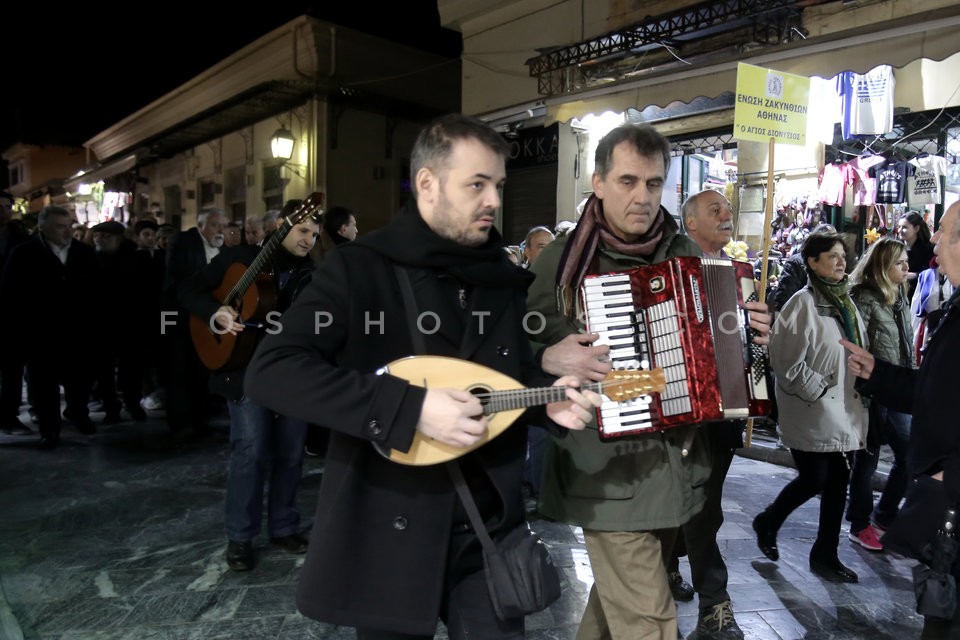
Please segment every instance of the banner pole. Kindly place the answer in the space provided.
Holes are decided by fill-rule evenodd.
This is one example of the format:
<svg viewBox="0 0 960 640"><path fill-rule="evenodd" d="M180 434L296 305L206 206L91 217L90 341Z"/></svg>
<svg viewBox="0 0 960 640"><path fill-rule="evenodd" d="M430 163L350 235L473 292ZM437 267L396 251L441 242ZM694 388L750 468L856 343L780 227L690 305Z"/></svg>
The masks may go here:
<svg viewBox="0 0 960 640"><path fill-rule="evenodd" d="M761 249L761 271L758 298L761 303L765 303L768 279L768 261L771 247L774 193L774 171L775 149L775 138L771 137L769 141L767 180L762 244ZM754 419L748 418L746 428L745 447L751 447Z"/></svg>

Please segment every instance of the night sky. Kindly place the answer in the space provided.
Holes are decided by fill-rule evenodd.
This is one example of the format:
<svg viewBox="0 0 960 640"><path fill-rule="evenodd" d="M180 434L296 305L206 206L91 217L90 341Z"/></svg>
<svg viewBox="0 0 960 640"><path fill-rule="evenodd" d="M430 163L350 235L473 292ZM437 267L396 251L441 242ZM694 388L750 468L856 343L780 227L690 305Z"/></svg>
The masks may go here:
<svg viewBox="0 0 960 640"><path fill-rule="evenodd" d="M170 1L158 3L86 3L51 5L33 0L16 4L15 17L9 9L3 10L6 35L0 40L5 54L1 77L6 79L0 98L0 151L15 143L79 145L269 31L304 13L347 27L454 57L460 56L460 33L440 28L435 0L404 0L397 2L324 1L311 3L270 0L265 2L223 3Z"/></svg>

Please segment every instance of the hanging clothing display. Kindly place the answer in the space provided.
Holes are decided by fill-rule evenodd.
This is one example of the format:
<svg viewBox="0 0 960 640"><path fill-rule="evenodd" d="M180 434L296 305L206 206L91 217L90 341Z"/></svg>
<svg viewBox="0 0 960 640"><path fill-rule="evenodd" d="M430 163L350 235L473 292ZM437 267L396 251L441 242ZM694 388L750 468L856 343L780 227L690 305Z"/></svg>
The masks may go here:
<svg viewBox="0 0 960 640"><path fill-rule="evenodd" d="M846 187L854 182L856 175L850 164L833 162L825 165L819 176L819 186L817 196L819 202L835 206L842 206L845 196Z"/></svg>
<svg viewBox="0 0 960 640"><path fill-rule="evenodd" d="M877 189L876 178L870 174L870 169L875 166L887 161L883 156L870 154L871 155L863 155L853 158L849 163L855 174L853 194L855 206L873 206L876 202L876 195Z"/></svg>
<svg viewBox="0 0 960 640"><path fill-rule="evenodd" d="M922 153L908 161L914 168L913 174L908 180L908 190L907 197L910 206L922 206L928 204L938 204L942 203L941 184L941 179L947 172L947 162L945 158Z"/></svg>
<svg viewBox="0 0 960 640"><path fill-rule="evenodd" d="M914 166L905 161L886 160L869 168L867 173L876 180L876 203L886 203L893 204L906 202L906 191L907 179L913 172Z"/></svg>
<svg viewBox="0 0 960 640"><path fill-rule="evenodd" d="M842 134L844 139L849 139L856 135L872 135L888 133L893 129L894 92L895 82L892 66L880 65L863 74L845 71L837 75L837 90L841 97L842 113Z"/></svg>

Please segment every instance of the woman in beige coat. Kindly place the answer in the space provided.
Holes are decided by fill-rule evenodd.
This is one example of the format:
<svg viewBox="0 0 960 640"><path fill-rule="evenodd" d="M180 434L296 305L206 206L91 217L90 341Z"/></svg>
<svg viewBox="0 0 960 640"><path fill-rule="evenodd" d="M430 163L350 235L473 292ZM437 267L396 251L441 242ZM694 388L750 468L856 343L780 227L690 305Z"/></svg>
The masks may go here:
<svg viewBox="0 0 960 640"><path fill-rule="evenodd" d="M839 561L837 551L849 477L852 452L864 448L867 424L867 413L863 400L853 387L854 379L847 372L841 337L865 347L866 330L849 295L845 270L845 248L840 236L834 232L811 233L801 247L810 282L789 300L778 316L770 344L771 365L775 374L781 438L792 454L798 474L753 522L761 551L772 561L779 558L776 540L778 530L791 513L814 496L821 494L819 528L809 558L811 571L831 581L858 582L857 574Z"/></svg>

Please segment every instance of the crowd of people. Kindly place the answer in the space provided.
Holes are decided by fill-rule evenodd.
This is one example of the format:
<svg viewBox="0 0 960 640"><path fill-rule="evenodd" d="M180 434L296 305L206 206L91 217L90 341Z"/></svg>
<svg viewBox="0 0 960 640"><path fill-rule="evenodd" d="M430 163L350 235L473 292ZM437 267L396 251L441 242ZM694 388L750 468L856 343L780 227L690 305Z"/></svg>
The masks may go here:
<svg viewBox="0 0 960 640"><path fill-rule="evenodd" d="M717 535L723 522L722 487L736 450L743 445L744 420L688 425L631 437L623 447L599 439L595 412L602 398L580 385L601 380L611 371L610 347L584 327L581 286L587 276L653 265L677 256L722 259L733 234L733 208L721 192L708 190L687 197L677 219L660 204L672 155L668 141L649 125L619 125L597 146L592 190L575 222L532 227L517 248L506 246L494 225L506 172L507 147L498 133L475 118L448 114L423 127L410 154L412 197L387 226L359 237L356 213L341 206L295 218L304 201L289 201L282 211L234 223L220 210L201 211L195 228L180 232L145 216L129 227L113 221L76 229L68 209L45 207L31 236L11 221L13 198L0 192L0 300L8 310L0 328L24 336L2 354L0 430L31 433L19 417L24 371L43 450L57 447L63 418L84 434L97 431L87 407L92 395L101 402L105 424L144 419L145 394L162 385L169 428L203 438L209 431L210 389L225 400L230 420L230 451L225 506L226 561L232 570L254 568L253 540L262 530L264 498L270 542L291 553L306 553L296 601L301 612L320 621L354 627L362 640L429 639L442 619L451 638L523 638L524 619L498 617L487 590L481 544L445 465L399 465L383 451L407 451L425 438L453 452L491 538L500 538L525 522L527 496L543 516L581 527L594 577L577 639L677 638L676 599L698 599L697 639L740 639ZM790 450L798 475L752 520L760 552L778 562L777 532L798 506L820 495L819 528L809 554L810 570L825 580L856 583L859 577L839 557L844 512L852 542L877 553L911 478L922 473L941 480L960 499L960 441L936 394L948 391L946 368L958 359L955 288L960 282L960 204L953 204L932 237L922 217L902 220L901 238L883 237L852 266L843 236L827 224L811 230L768 303L744 302L753 347L768 352L782 443ZM514 427L488 441L485 400L450 383L442 371L422 386L390 373L389 363L415 354L468 360L530 386L560 386L565 399L527 410ZM281 332L217 293L233 265L254 265L266 245ZM256 348L240 364L211 371L197 354L186 318ZM311 530L305 533L296 504L304 450L323 449L326 469ZM76 321L99 340L63 343L60 350L35 348L56 332L64 306L91 310ZM887 484L875 506L870 481L885 442L896 456ZM947 637L960 623L929 620L924 637ZM165 318L155 341L123 332ZM688 555L692 585L678 571L682 555ZM529 311L544 319L541 331L525 323Z"/></svg>

